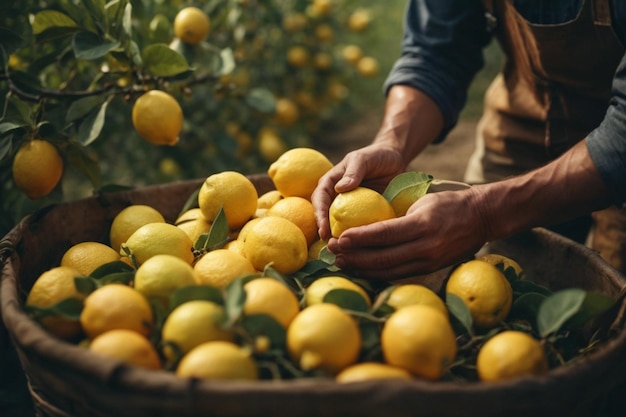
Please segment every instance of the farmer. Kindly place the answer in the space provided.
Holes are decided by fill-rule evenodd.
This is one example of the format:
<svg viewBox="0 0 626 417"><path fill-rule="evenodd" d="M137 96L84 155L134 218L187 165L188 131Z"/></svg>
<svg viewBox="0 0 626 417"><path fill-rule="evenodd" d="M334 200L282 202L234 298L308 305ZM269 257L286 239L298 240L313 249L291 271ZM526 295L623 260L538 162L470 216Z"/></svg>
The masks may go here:
<svg viewBox="0 0 626 417"><path fill-rule="evenodd" d="M406 12L402 53L385 82L386 105L381 127L370 145L351 152L321 179L312 197L322 238L326 239L338 266L358 272L362 277L400 277L433 271L473 255L484 243L539 226L549 227L579 242L587 242L615 267L626 271L626 56L626 2L615 0L547 0L525 1L409 0ZM404 217L348 230L338 239L330 238L328 208L336 194L363 185L380 191L429 144L443 140L458 120L470 82L483 65L482 50L495 36L505 55L505 65L486 92L483 115L478 124L476 150L468 164L465 180L475 186L463 191L431 193L416 201Z"/></svg>

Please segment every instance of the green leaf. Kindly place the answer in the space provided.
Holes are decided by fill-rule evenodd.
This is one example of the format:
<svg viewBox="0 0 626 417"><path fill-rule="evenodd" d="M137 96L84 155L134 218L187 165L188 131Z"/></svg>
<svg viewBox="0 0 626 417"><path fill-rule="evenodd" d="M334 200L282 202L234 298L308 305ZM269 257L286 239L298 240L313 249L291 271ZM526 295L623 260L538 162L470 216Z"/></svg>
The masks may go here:
<svg viewBox="0 0 626 417"><path fill-rule="evenodd" d="M226 327L229 327L238 321L242 314L244 305L246 298L246 293L243 287L245 283L243 279L236 279L229 283L225 289L226 296L225 294L224 304L226 312Z"/></svg>
<svg viewBox="0 0 626 417"><path fill-rule="evenodd" d="M222 206L211 226L208 236L201 236L197 241L193 248L200 250L204 248L209 250L223 246L229 239L229 230L227 220Z"/></svg>
<svg viewBox="0 0 626 417"><path fill-rule="evenodd" d="M51 29L62 28L69 28L73 30L79 26L72 18L65 14L55 10L45 10L40 12L36 13L32 24L33 33L37 35Z"/></svg>
<svg viewBox="0 0 626 417"><path fill-rule="evenodd" d="M12 135L7 135L0 140L0 161L1 161L6 157L10 155L13 148L13 144Z"/></svg>
<svg viewBox="0 0 626 417"><path fill-rule="evenodd" d="M451 314L463 327L470 335L473 334L473 322L470 311L464 301L459 297L454 294L450 293L446 293L446 297L445 301L448 309Z"/></svg>
<svg viewBox="0 0 626 417"><path fill-rule="evenodd" d="M111 273L105 276L100 279L102 285L113 283L120 283L128 285L134 280L135 275L135 271Z"/></svg>
<svg viewBox="0 0 626 417"><path fill-rule="evenodd" d="M320 251L319 258L319 259L329 265L334 265L336 257L333 253L329 251L327 247L325 247Z"/></svg>
<svg viewBox="0 0 626 417"><path fill-rule="evenodd" d="M11 131L19 129L28 127L28 124L23 122L17 122L5 121L1 123L0 124L0 136L2 136Z"/></svg>
<svg viewBox="0 0 626 417"><path fill-rule="evenodd" d="M87 60L92 60L100 58L104 56L111 51L119 47L119 42L104 39L94 33L87 31L80 31L74 34L72 45L76 59Z"/></svg>
<svg viewBox="0 0 626 417"><path fill-rule="evenodd" d="M102 105L105 100L103 97L94 95L79 99L71 103L68 109L66 117L66 123L71 123L85 117L90 113L95 110Z"/></svg>
<svg viewBox="0 0 626 417"><path fill-rule="evenodd" d="M267 89L263 88L254 88L246 95L245 100L248 105L260 112L270 114L275 112L276 104L276 99L274 95Z"/></svg>
<svg viewBox="0 0 626 417"><path fill-rule="evenodd" d="M581 326L605 312L609 310L614 305L615 301L613 298L599 293L591 292L587 292L586 296L580 311L571 318L566 324L568 328L575 328Z"/></svg>
<svg viewBox="0 0 626 417"><path fill-rule="evenodd" d="M154 16L150 22L149 27L150 38L153 43L166 43L170 41L172 37L172 33L173 29L169 18L165 14L159 13Z"/></svg>
<svg viewBox="0 0 626 417"><path fill-rule="evenodd" d="M536 326L539 309L544 300L547 298L547 295L533 292L528 292L520 295L513 303L506 321L522 320L527 321L534 326Z"/></svg>
<svg viewBox="0 0 626 417"><path fill-rule="evenodd" d="M176 75L189 70L189 66L185 58L175 51L171 49L165 44L152 44L143 50L141 57L145 66L153 75L165 77Z"/></svg>
<svg viewBox="0 0 626 417"><path fill-rule="evenodd" d="M432 181L432 177L422 172L415 172L411 171L400 174L393 178L387 186L383 194L387 201L391 202L395 212L399 216L404 215L410 206L421 197L426 194Z"/></svg>
<svg viewBox="0 0 626 417"><path fill-rule="evenodd" d="M337 288L330 291L324 296L323 301L324 302L332 303L337 305L344 309L361 312L366 312L370 309L368 303L362 295L355 291L341 288Z"/></svg>
<svg viewBox="0 0 626 417"><path fill-rule="evenodd" d="M538 293L547 296L553 295L553 291L545 287L528 280L514 280L510 282L513 292L522 294L527 293Z"/></svg>
<svg viewBox="0 0 626 417"><path fill-rule="evenodd" d="M90 180L94 188L95 189L99 189L101 185L100 165L91 158L84 147L74 142L69 141L65 149L65 155L69 163Z"/></svg>
<svg viewBox="0 0 626 417"><path fill-rule="evenodd" d="M73 280L77 291L82 294L87 295L92 292L100 286L100 282L94 278L88 277L77 277Z"/></svg>
<svg viewBox="0 0 626 417"><path fill-rule="evenodd" d="M380 324L372 321L363 320L359 322L359 327L361 332L362 342L362 350L366 352L378 353L380 346L380 339L381 329Z"/></svg>
<svg viewBox="0 0 626 417"><path fill-rule="evenodd" d="M584 290L577 288L571 288L556 292L544 300L539 309L537 320L537 325L540 337L546 337L560 330L564 324L581 310L587 294Z"/></svg>
<svg viewBox="0 0 626 417"><path fill-rule="evenodd" d="M93 278L99 279L111 274L119 273L134 272L134 268L133 268L125 262L121 261L114 261L102 265L97 268L89 274Z"/></svg>
<svg viewBox="0 0 626 417"><path fill-rule="evenodd" d="M105 122L106 111L108 103L106 100L97 111L93 111L87 115L87 117L80 123L77 136L77 140L85 146L89 145L98 138L104 126Z"/></svg>
<svg viewBox="0 0 626 417"><path fill-rule="evenodd" d="M0 45L4 51L7 57L14 52L24 45L25 41L24 37L17 33L9 29L0 26Z"/></svg>
<svg viewBox="0 0 626 417"><path fill-rule="evenodd" d="M28 313L32 314L37 320L47 316L56 316L65 318L69 320L78 321L83 308L83 304L82 300L75 298L67 298L52 306L45 308L37 307L30 305L26 305L24 309Z"/></svg>
<svg viewBox="0 0 626 417"><path fill-rule="evenodd" d="M99 33L104 34L104 29L106 26L105 0L83 0L82 4L87 10L93 21L101 32Z"/></svg>
<svg viewBox="0 0 626 417"><path fill-rule="evenodd" d="M188 301L199 300L210 301L222 305L224 302L221 291L213 286L203 285L198 286L190 286L177 289L170 295L169 302L170 310L172 310L178 306Z"/></svg>
<svg viewBox="0 0 626 417"><path fill-rule="evenodd" d="M238 323L254 338L261 336L269 338L271 348L275 348L284 349L286 342L286 331L276 319L266 314L255 314L251 315L243 315Z"/></svg>

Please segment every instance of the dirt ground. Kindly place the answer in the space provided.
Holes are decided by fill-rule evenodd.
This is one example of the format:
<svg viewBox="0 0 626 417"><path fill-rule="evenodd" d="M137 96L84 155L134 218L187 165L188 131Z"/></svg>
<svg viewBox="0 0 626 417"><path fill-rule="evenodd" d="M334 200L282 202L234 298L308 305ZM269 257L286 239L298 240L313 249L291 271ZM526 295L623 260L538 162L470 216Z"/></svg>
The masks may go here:
<svg viewBox="0 0 626 417"><path fill-rule="evenodd" d="M441 143L429 146L416 158L412 161L409 167L411 170L420 171L431 175L435 178L462 181L467 161L474 149L474 137L476 125L475 121L463 120L450 132L448 137ZM357 124L343 129L336 134L320 139L316 145L324 153L336 164L347 152L369 144L378 129L382 116L381 112L374 112L359 120Z"/></svg>

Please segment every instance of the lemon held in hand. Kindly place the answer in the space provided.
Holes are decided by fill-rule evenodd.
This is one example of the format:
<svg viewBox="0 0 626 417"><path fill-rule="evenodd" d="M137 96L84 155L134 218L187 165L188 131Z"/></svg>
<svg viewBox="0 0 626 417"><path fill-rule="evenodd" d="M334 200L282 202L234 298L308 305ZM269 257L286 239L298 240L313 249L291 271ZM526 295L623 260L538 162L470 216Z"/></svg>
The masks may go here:
<svg viewBox="0 0 626 417"><path fill-rule="evenodd" d="M12 174L17 187L30 199L38 199L48 194L54 189L61 179L63 172L63 161L56 147L47 141L39 139L35 139L27 142L19 148L14 158L12 166Z"/></svg>
<svg viewBox="0 0 626 417"><path fill-rule="evenodd" d="M396 217L394 210L390 203L381 194L374 190L363 187L358 187L352 190L338 194L329 207L329 218L332 237L339 237L343 232L349 228L371 224L377 222L391 219Z"/></svg>
<svg viewBox="0 0 626 417"><path fill-rule="evenodd" d="M183 119L183 112L177 100L172 96L164 91L156 90L152 90L145 93L138 98L132 108L132 120L134 128L141 137L147 141L155 145L167 145L172 146L178 143L180 133L182 129Z"/></svg>

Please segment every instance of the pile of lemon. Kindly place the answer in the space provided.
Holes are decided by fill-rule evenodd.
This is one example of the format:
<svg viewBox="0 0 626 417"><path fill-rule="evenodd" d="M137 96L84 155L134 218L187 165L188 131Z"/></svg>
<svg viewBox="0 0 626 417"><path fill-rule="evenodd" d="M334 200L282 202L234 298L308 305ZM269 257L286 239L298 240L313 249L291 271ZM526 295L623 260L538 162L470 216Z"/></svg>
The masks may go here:
<svg viewBox="0 0 626 417"><path fill-rule="evenodd" d="M483 331L503 323L511 309L512 290L503 270L512 267L519 276L523 273L515 260L489 254L455 267L440 294L421 284L407 283L381 287L350 277L322 259L325 243L319 239L311 195L320 177L333 166L323 154L311 148L296 148L283 153L267 172L276 188L259 196L249 177L229 170L208 176L192 199L198 204L183 211L175 222L169 224L156 208L144 205L130 205L117 214L110 225L110 240L106 244L94 241L76 243L65 252L58 266L44 272L35 282L26 301L26 308L52 335L80 344L90 351L148 368L171 371L182 377L253 379L328 377L343 383L375 378L421 378L434 381L449 377L460 347L446 300L452 293L466 304L475 326ZM546 372L549 366L542 344L530 334L505 329L483 344L476 360L477 377L485 381ZM397 216L394 206L380 194L364 187L338 196L331 208L331 228L335 237L348 228Z"/></svg>

